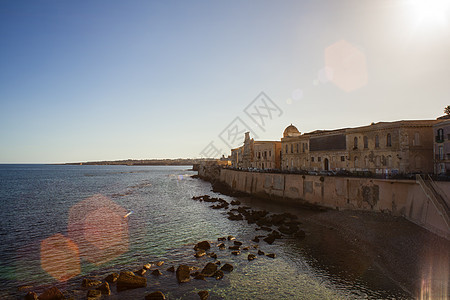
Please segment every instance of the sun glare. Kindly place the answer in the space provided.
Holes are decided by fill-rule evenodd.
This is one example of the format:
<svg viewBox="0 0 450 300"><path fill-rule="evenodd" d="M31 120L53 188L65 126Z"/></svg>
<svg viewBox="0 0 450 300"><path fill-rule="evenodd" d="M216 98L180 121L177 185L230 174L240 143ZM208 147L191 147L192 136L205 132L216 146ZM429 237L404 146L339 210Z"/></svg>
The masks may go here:
<svg viewBox="0 0 450 300"><path fill-rule="evenodd" d="M447 24L448 15L448 11L450 7L450 0L411 0L410 3L412 7L416 20L421 24L428 23L426 24L434 23L438 23L442 25Z"/></svg>

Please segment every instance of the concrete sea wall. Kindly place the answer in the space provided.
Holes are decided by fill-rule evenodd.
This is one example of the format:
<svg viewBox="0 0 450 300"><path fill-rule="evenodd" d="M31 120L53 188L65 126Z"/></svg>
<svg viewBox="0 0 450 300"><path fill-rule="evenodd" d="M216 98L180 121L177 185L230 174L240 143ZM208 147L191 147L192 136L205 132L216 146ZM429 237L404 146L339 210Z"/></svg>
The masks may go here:
<svg viewBox="0 0 450 300"><path fill-rule="evenodd" d="M427 196L418 183L414 180L399 180L364 178L344 177L265 173L239 171L228 169L220 169L219 175L214 179L219 180L235 190L262 197L294 204L309 203L336 209L363 210L389 213L397 216L401 216L443 237L450 239L450 229L442 213ZM450 182L436 182L449 208L450 206L448 200L450 193ZM202 172L198 171L200 176Z"/></svg>

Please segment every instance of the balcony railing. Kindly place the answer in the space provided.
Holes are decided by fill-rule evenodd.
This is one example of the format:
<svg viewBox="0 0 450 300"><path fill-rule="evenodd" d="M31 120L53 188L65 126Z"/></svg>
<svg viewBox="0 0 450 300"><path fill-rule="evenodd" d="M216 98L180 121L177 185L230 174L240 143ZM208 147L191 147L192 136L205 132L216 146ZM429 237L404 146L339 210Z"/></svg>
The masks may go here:
<svg viewBox="0 0 450 300"><path fill-rule="evenodd" d="M435 139L436 143L440 143L444 142L444 136L435 136Z"/></svg>

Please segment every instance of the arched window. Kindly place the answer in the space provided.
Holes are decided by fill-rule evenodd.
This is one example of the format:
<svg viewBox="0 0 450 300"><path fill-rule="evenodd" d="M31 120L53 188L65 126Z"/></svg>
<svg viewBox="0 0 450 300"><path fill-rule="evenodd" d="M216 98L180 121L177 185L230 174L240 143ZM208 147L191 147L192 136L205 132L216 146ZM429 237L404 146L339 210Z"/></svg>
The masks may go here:
<svg viewBox="0 0 450 300"><path fill-rule="evenodd" d="M368 147L368 137L366 136L365 135L363 139L364 145L364 149L367 149Z"/></svg>
<svg viewBox="0 0 450 300"><path fill-rule="evenodd" d="M443 142L444 138L444 133L442 128L441 128L437 130L436 142Z"/></svg>
<svg viewBox="0 0 450 300"><path fill-rule="evenodd" d="M391 134L389 134L391 133L387 134L386 141L386 145L387 147L391 147L392 146L391 139Z"/></svg>
<svg viewBox="0 0 450 300"><path fill-rule="evenodd" d="M358 139L356 136L354 139L354 149L357 149L358 147Z"/></svg>
<svg viewBox="0 0 450 300"><path fill-rule="evenodd" d="M375 137L375 147L378 148L379 148L379 137L377 134Z"/></svg>

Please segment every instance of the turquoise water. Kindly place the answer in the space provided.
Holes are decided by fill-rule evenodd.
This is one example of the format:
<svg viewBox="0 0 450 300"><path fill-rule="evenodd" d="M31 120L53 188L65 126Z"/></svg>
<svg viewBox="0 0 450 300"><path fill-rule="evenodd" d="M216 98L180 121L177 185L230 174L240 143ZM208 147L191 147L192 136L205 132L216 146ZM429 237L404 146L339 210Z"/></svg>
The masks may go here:
<svg viewBox="0 0 450 300"><path fill-rule="evenodd" d="M230 202L233 198L213 193L210 184L201 180L191 178L196 172L190 171L191 166L63 166L41 165L0 165L0 299L15 299L24 295L28 289L39 292L54 284L76 299L85 299L86 291L80 288L82 278L88 276L101 278L113 271L128 270L138 270L144 263L164 260L165 264L161 268L162 276L147 275L148 288L126 291L119 294L114 289L110 299L142 299L147 292L160 290L173 299L195 299L197 291L205 289L210 291L210 299L323 299L398 298L407 297L399 290L369 288L362 282L332 275L304 255L302 248L295 239L282 239L271 245L260 243L260 247L267 253L272 252L278 255L274 260L263 256L249 263L246 254L231 256L228 251L215 250L221 263L230 262L236 269L219 281L210 278L206 281L194 280L189 283L179 285L172 274L165 272L168 266L184 263L201 267L212 259L208 258L194 259L192 247L195 243L202 240L216 241L221 236L234 235L246 245L256 244L249 241L256 235L254 226L242 221L231 221L227 219L225 210L213 210L206 204L190 199L195 195L219 196Z"/></svg>

